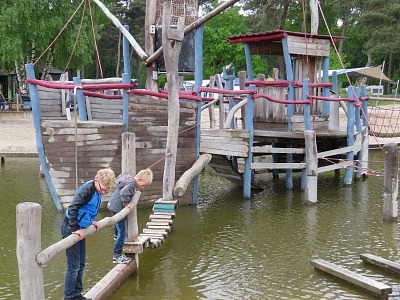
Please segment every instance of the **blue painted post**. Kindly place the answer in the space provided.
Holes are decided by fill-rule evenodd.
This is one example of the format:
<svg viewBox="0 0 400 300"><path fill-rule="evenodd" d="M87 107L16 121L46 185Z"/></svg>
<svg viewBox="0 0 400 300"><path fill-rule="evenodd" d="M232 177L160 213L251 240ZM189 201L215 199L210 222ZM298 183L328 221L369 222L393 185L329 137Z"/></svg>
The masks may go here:
<svg viewBox="0 0 400 300"><path fill-rule="evenodd" d="M332 89L338 96L338 90L339 92L338 86L338 82L337 71L333 71L332 76ZM335 174L336 176L340 176L340 169L335 169ZM339 103L338 103L334 105L337 110L339 109ZM339 113L338 111L337 113ZM338 116L337 118L339 118ZM335 124L336 126L336 123Z"/></svg>
<svg viewBox="0 0 400 300"><path fill-rule="evenodd" d="M365 100L363 101L362 102L362 111L363 111L362 115L363 125L365 126L369 126L368 121L368 102L369 101ZM361 88L361 97L366 97L367 95L366 85L362 85Z"/></svg>
<svg viewBox="0 0 400 300"><path fill-rule="evenodd" d="M122 82L125 83L130 84L131 82L131 71L130 64L131 66L130 55L130 44L127 38L123 34L123 54L124 72L122 75ZM124 89L122 93L123 97L123 124L125 124L125 131L128 132L129 130L129 118L128 114L129 106L129 93L128 95ZM129 25L124 25L124 27L129 33Z"/></svg>
<svg viewBox="0 0 400 300"><path fill-rule="evenodd" d="M325 83L329 83L329 64L330 58L328 57L324 57L323 60L323 73L322 82ZM323 115L328 116L330 115L330 102L328 101L323 101ZM323 97L329 97L330 93L329 88L325 87L323 88L322 89L322 93Z"/></svg>
<svg viewBox="0 0 400 300"><path fill-rule="evenodd" d="M355 115L354 102L348 102L347 105L347 118L348 116L347 125L347 146L353 146L354 144L354 117ZM346 168L344 176L344 185L348 185L352 184L353 170L352 166L351 168ZM349 151L346 155L346 160L349 161L353 161L354 159L354 151ZM351 98L355 98L355 96L353 92L353 89L350 85L348 88L348 97Z"/></svg>
<svg viewBox="0 0 400 300"><path fill-rule="evenodd" d="M304 107L304 116L305 130L312 130L311 113L311 105L309 104L305 104ZM309 93L309 83L308 79L304 79L306 80L303 80L303 99L306 100Z"/></svg>
<svg viewBox="0 0 400 300"><path fill-rule="evenodd" d="M39 97L38 89L36 85L30 83L29 85L30 95L32 107L32 113L33 119L36 135L36 145L43 173L45 177L47 185L51 194L56 207L59 212L63 212L63 209L57 193L53 184L47 165L46 158L44 153L43 142L41 134L41 113ZM27 76L27 78L35 79L35 75L34 68L32 64L27 64L25 65Z"/></svg>
<svg viewBox="0 0 400 300"><path fill-rule="evenodd" d="M203 45L204 25L206 24L202 24L201 26L196 29L195 36L195 84L194 89L197 93L199 87L202 86L203 76Z"/></svg>
<svg viewBox="0 0 400 300"><path fill-rule="evenodd" d="M202 85L203 77L203 46L204 24L196 29L195 36L195 85L194 87L197 94L198 92L198 88ZM196 159L198 159L200 155L200 137L201 111L201 107L202 103L198 102L196 121L197 126L196 129ZM194 179L194 186L192 200L192 204L197 204L198 194L198 183L199 179L197 175Z"/></svg>
<svg viewBox="0 0 400 300"><path fill-rule="evenodd" d="M304 116L305 130L307 131L311 131L312 129L311 114L311 105L309 104L305 104L304 107ZM309 83L308 79L304 79L306 80L303 80L303 99L306 100L309 93ZM305 167L302 171L301 186L302 190L306 188L307 177L307 173ZM305 155L304 158L304 162L308 161L307 160Z"/></svg>
<svg viewBox="0 0 400 300"><path fill-rule="evenodd" d="M129 130L129 95L126 91L125 89L122 90L123 102L123 123L125 126L125 131L128 132ZM131 79L129 75L130 74L124 73L122 75L122 83L127 84L131 83Z"/></svg>
<svg viewBox="0 0 400 300"><path fill-rule="evenodd" d="M283 36L282 40L282 44L285 64L287 76L287 80L289 81L288 90L288 100L294 100L294 91L293 84L294 76L290 54L288 49L287 38ZM288 127L288 131L292 131L292 118L295 112L295 104L288 104L287 107ZM293 189L293 171L289 169L286 172L286 185L287 189ZM286 162L291 163L293 160L293 154L287 154ZM291 145L287 143L287 147L291 147Z"/></svg>
<svg viewBox="0 0 400 300"><path fill-rule="evenodd" d="M282 40L282 44L284 56L285 66L286 67L287 79L289 81L288 90L288 100L294 100L294 89L292 83L294 79L294 77L291 58L290 55L288 48L287 42L287 38L283 36ZM289 121L288 122L288 130L292 132L292 124L291 119L295 112L295 105L290 103L287 107L287 113Z"/></svg>
<svg viewBox="0 0 400 300"><path fill-rule="evenodd" d="M222 77L225 81L225 89L228 90L232 90L234 89L235 69L233 66L231 70L231 74L227 73L226 67L224 67L223 70ZM232 96L228 96L228 102L229 112L234 107L234 103L233 98ZM233 167L237 169L238 169L237 157L233 157L231 159ZM230 125L230 128L234 128L234 118L233 118Z"/></svg>
<svg viewBox="0 0 400 300"><path fill-rule="evenodd" d="M244 43L245 56L246 62L247 73L248 77L246 77L250 80L253 80L254 78L254 73L252 65L252 60L251 56L250 47L248 43Z"/></svg>
<svg viewBox="0 0 400 300"><path fill-rule="evenodd" d="M362 139L362 133L361 112L361 106L362 104L360 100L356 101L355 110L355 120L357 132L358 133L360 134L360 138ZM355 177L356 179L360 179L361 175L362 164L361 160L363 159L363 147L361 147L360 151L356 154L357 160L356 165L357 167L355 173ZM360 90L358 87L354 87L357 99L359 99L360 96Z"/></svg>
<svg viewBox="0 0 400 300"><path fill-rule="evenodd" d="M253 155L251 151L253 147L254 138L253 117L253 113L254 105L252 95L248 94L247 97L247 104L245 120L245 124L246 130L248 130L250 135L249 138L249 151L248 155L245 159L244 173L243 180L243 195L245 199L249 199L251 196L251 185L252 175L251 164L253 160ZM255 90L255 86L250 84L249 89L251 90Z"/></svg>
<svg viewBox="0 0 400 300"><path fill-rule="evenodd" d="M131 78L130 61L130 44L127 38L123 34L123 55L124 69L124 73L127 73L129 78ZM129 33L129 25L124 25L124 27Z"/></svg>
<svg viewBox="0 0 400 300"><path fill-rule="evenodd" d="M86 121L88 120L87 116L86 105L84 95L82 90L78 88L76 90L76 95L78 107L79 119L82 121ZM81 82L80 77L75 77L74 76L73 81L76 87L81 85Z"/></svg>

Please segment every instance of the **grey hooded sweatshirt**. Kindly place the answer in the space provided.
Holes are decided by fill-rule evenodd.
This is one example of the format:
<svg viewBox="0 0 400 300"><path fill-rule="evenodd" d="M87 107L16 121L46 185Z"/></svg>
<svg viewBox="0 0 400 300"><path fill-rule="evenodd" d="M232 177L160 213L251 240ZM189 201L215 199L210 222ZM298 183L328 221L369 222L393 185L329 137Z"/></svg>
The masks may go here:
<svg viewBox="0 0 400 300"><path fill-rule="evenodd" d="M123 209L131 200L137 187L137 184L133 176L129 175L122 175L122 174L117 177L116 182L117 180L117 185L115 190L110 199L107 208L111 211L117 213Z"/></svg>

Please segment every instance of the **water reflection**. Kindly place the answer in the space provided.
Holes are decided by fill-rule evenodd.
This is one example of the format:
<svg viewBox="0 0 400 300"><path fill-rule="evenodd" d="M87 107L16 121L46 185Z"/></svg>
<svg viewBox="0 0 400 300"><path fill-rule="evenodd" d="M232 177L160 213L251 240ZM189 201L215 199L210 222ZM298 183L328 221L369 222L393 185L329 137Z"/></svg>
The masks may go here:
<svg viewBox="0 0 400 300"><path fill-rule="evenodd" d="M393 286L394 292L399 291L398 280L391 275L365 265L359 258L360 253L371 253L398 262L399 234L397 223L382 222L383 177L370 176L367 180L360 180L350 187L343 187L343 177L328 173L320 176L318 184L318 205L305 207L303 193L300 189L300 174L295 174L293 191L286 191L284 175L275 180L269 173L259 180L264 189L247 201L242 200L242 190L221 178L208 168L200 177L200 192L197 206L178 207L173 230L161 248L148 249L140 255L140 267L138 275L129 279L115 294L111 299L323 299L375 299L355 288L313 269L309 264L310 258L319 257ZM60 239L59 226L62 215L56 210L43 178L38 176L39 162L35 159L8 159L0 169L0 181L1 199L4 204L0 214L3 237L0 243L0 299L19 299L17 262L15 255L15 208L17 203L28 201L38 202L43 206L42 242L44 247ZM88 237L87 266L85 276L85 288L92 286L112 268L113 233L111 228L105 228L101 233ZM47 299L62 299L65 264L65 255L59 255L44 268ZM140 209L138 215L140 228L144 227L151 210ZM110 215L107 211L101 211L100 218Z"/></svg>

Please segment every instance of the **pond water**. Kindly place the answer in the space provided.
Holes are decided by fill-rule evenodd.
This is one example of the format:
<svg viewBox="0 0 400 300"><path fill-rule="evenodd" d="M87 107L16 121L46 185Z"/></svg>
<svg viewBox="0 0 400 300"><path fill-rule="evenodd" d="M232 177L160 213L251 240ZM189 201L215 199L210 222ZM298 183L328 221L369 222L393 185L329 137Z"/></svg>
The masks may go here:
<svg viewBox="0 0 400 300"><path fill-rule="evenodd" d="M335 177L333 173L320 176L318 188L318 205L310 207L303 204L304 196L300 188L300 177L296 173L293 191L286 190L284 174L278 179L272 179L271 174L265 174L259 182L265 189L252 195L251 200L243 201L241 188L236 187L207 168L201 175L198 205L177 208L173 231L160 248L145 250L139 257L139 273L124 283L111 299L319 299L376 299L356 288L314 269L310 264L310 259L318 257L392 286L395 296L399 295L399 279L389 274L366 265L359 258L360 253L371 253L393 261L399 261L399 233L398 222L383 222L383 177L370 176L365 180L357 181L350 187L343 187L343 170L340 177ZM16 205L21 202L37 202L43 206L42 227L42 248L47 247L61 238L59 228L62 215L55 208L44 179L39 176L39 159L6 159L5 164L0 167L0 195L2 206L0 213L2 237L0 243L0 299L19 299L19 284L16 254L16 224L15 217ZM111 228L105 228L98 234L88 237L87 264L84 280L84 286L87 291L112 268L113 233ZM66 262L65 254L57 256L44 267L46 299L62 299L64 275ZM377 162L370 166L377 170L383 170L382 152L373 152L369 159ZM138 209L139 229L144 227L151 209ZM108 210L100 211L100 219L109 215Z"/></svg>

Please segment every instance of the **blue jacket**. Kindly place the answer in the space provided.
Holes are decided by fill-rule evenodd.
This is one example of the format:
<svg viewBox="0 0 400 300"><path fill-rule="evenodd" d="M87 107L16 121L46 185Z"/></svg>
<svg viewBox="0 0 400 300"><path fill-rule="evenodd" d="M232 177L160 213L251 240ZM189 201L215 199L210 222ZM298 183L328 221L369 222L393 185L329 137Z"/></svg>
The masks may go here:
<svg viewBox="0 0 400 300"><path fill-rule="evenodd" d="M93 222L99 211L102 197L103 196L96 191L94 180L89 180L79 187L69 207L64 214L69 218L69 225L73 231L90 226Z"/></svg>

